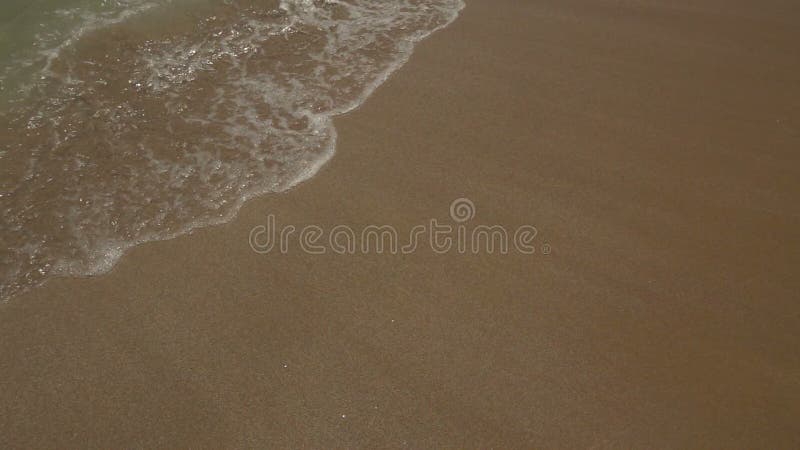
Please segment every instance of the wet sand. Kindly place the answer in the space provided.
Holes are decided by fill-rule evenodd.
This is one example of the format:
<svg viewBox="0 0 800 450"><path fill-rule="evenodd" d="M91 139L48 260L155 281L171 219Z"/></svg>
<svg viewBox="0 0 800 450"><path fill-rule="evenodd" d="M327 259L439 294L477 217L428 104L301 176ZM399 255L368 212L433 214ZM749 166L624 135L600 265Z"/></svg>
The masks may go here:
<svg viewBox="0 0 800 450"><path fill-rule="evenodd" d="M800 99L799 10L791 2L729 2L472 0L456 23L420 44L411 61L358 110L336 120L340 138L336 156L313 179L288 192L250 201L233 223L133 249L109 275L86 279L58 279L0 307L0 446L5 447L189 447L724 447L795 448L800 445L800 280L800 205ZM249 231L274 213L280 223L318 226L390 224L404 231L431 218L446 219L451 201L469 197L478 208L474 223L537 226L536 246L550 245L550 255L439 255L423 249L410 255L256 254L248 245Z"/></svg>

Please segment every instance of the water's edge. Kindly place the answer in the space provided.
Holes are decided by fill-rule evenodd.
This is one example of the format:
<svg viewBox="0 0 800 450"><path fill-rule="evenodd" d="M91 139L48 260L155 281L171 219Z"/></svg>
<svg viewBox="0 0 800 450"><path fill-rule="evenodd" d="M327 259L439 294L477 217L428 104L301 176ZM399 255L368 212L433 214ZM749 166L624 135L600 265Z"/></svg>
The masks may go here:
<svg viewBox="0 0 800 450"><path fill-rule="evenodd" d="M416 45L431 35L451 25L458 17L465 6L464 2L459 0L459 6L445 22L429 30L411 36L404 45L396 60L387 67L371 82L364 85L360 95L351 101L318 115L313 115L313 120L320 120L312 126L324 129L328 133L326 143L309 163L279 188L268 185L253 189L245 190L231 205L227 205L224 214L214 217L199 217L170 232L160 232L147 234L126 242L115 242L115 246L103 248L102 262L83 267L51 271L35 282L25 285L21 285L4 298L0 297L0 303L5 302L22 294L55 278L70 277L77 278L94 276L108 273L130 249L145 243L169 240L190 234L195 230L225 224L234 220L245 203L251 199L273 193L283 193L312 178L335 154L337 142L337 134L334 122L335 117L355 111L364 104L369 97L398 70L410 60Z"/></svg>

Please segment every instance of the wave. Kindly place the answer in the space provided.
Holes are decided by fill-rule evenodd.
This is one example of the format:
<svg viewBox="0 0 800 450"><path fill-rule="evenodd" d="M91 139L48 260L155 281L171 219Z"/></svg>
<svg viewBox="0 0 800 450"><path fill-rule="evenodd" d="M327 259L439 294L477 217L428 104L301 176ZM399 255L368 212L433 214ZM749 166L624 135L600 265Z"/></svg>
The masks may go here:
<svg viewBox="0 0 800 450"><path fill-rule="evenodd" d="M107 272L127 249L142 242L173 238L196 228L230 221L247 198L287 190L312 176L334 153L336 134L331 118L358 107L390 74L407 61L416 43L453 21L464 6L462 0L280 0L228 0L197 2L140 2L102 18L85 14L85 24L59 45L49 49L25 91L0 112L3 133L0 139L0 226L0 299L6 299L53 276L85 276Z"/></svg>

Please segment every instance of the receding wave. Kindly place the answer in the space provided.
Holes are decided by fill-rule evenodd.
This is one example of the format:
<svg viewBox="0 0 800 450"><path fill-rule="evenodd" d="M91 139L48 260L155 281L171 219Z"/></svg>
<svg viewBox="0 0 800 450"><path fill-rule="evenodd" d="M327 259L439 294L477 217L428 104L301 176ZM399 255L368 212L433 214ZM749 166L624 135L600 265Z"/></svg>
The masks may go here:
<svg viewBox="0 0 800 450"><path fill-rule="evenodd" d="M0 227L0 299L5 299L54 275L95 275L109 269L126 249L141 242L171 238L199 227L230 220L244 201L256 195L284 191L313 175L332 155L337 136L331 118L358 106L388 75L407 60L415 43L454 20L463 5L461 0L238 0L210 1L128 1L115 10L99 14L78 8L59 12L77 22L68 35L19 57L17 66L29 71L0 110Z"/></svg>

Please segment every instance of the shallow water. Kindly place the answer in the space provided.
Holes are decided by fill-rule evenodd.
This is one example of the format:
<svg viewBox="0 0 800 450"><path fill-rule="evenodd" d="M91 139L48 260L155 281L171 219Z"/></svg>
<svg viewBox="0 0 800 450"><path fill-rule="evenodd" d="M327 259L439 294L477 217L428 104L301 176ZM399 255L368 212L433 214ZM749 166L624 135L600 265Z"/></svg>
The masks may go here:
<svg viewBox="0 0 800 450"><path fill-rule="evenodd" d="M283 191L314 174L333 154L336 136L331 117L355 108L393 71L408 59L415 43L454 20L463 4L460 0L220 0L16 1L2 5L2 52L0 130L0 299L5 299L54 275L92 275L108 270L128 247L142 242L173 237L199 227L230 220L247 197Z"/></svg>

